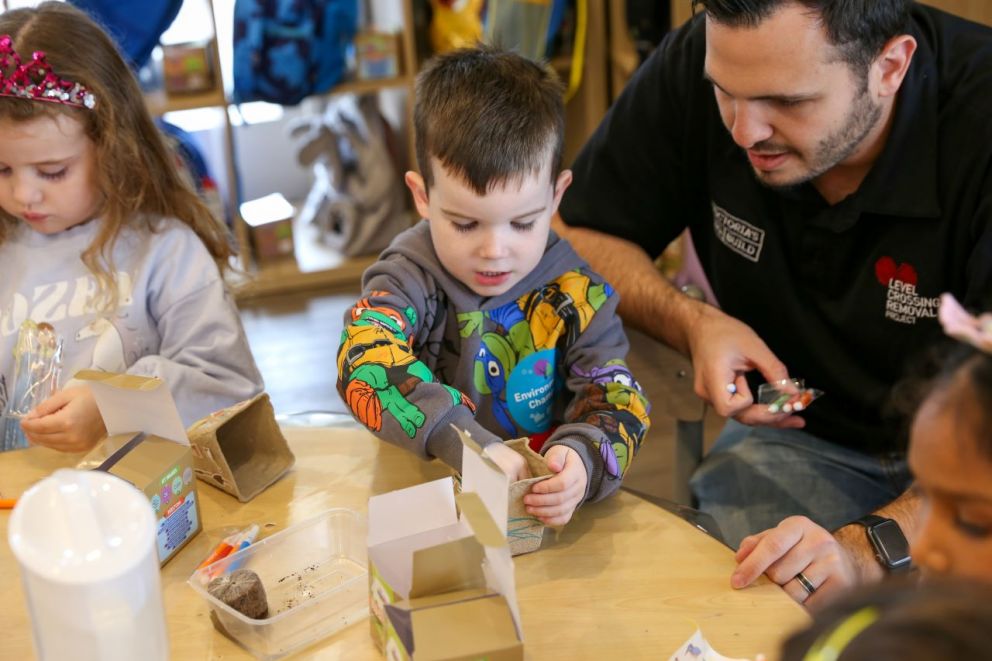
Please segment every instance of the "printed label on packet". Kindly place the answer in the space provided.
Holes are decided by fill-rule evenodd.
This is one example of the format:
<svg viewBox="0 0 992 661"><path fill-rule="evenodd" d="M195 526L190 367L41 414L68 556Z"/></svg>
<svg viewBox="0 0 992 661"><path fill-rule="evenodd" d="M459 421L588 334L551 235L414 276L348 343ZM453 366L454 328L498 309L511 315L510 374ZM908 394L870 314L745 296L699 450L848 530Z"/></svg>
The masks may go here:
<svg viewBox="0 0 992 661"><path fill-rule="evenodd" d="M166 558L190 536L191 532L197 528L196 518L197 512L195 500L196 496L195 492L191 492L185 497L178 501L172 510L168 512L159 522L157 530L157 543L159 558Z"/></svg>

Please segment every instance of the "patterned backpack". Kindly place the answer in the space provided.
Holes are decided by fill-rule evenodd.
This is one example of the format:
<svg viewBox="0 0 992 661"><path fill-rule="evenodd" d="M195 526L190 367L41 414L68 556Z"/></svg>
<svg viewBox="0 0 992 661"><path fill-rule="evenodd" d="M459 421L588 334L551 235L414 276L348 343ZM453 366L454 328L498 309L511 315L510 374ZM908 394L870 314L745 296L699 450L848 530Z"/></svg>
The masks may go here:
<svg viewBox="0 0 992 661"><path fill-rule="evenodd" d="M307 96L326 91L341 80L345 71L347 51L357 30L358 14L358 0L236 0L234 12L234 98L236 102L265 101L286 105L295 105Z"/></svg>

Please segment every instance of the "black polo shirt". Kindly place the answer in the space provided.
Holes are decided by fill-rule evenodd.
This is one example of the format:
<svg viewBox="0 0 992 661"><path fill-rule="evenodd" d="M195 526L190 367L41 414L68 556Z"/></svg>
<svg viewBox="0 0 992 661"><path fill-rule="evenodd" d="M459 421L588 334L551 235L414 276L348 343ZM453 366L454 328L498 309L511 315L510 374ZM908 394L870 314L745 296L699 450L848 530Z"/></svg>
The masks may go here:
<svg viewBox="0 0 992 661"><path fill-rule="evenodd" d="M942 333L936 317L939 294L950 291L968 306L992 308L992 30L917 4L907 30L919 44L897 99L892 130L884 150L856 193L831 207L809 183L784 193L763 186L721 122L711 85L703 79L705 24L701 15L667 38L629 83L573 165L574 179L559 212L568 224L593 228L632 240L655 257L687 226L722 310L750 325L795 376L827 393L806 412L807 431L827 440L874 454L904 448L905 440L882 414L892 386L903 375L907 362Z"/></svg>

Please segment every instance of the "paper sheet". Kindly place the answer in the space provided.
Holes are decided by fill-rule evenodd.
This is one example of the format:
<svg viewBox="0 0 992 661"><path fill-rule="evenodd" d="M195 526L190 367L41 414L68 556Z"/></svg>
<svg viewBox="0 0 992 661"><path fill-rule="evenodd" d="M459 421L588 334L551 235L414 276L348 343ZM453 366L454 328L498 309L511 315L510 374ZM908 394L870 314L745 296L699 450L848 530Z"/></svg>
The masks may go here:
<svg viewBox="0 0 992 661"><path fill-rule="evenodd" d="M713 650L698 628L694 634L682 645L678 649L669 659L669 661L751 661L747 659L742 659L724 656ZM761 661L765 658L760 654L755 661Z"/></svg>

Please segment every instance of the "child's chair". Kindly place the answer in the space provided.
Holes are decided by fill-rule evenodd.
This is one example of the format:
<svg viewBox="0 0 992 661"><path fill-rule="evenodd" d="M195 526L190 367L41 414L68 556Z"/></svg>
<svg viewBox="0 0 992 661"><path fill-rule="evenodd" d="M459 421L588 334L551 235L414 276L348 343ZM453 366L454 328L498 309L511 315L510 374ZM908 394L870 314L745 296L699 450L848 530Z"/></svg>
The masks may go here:
<svg viewBox="0 0 992 661"><path fill-rule="evenodd" d="M689 485L691 475L702 459L705 406L705 402L696 395L693 386L693 368L689 359L666 345L639 331L628 328L627 333L630 345L627 361L632 373L636 376L655 412L666 414L676 421L673 466L673 499L680 505L693 506Z"/></svg>

